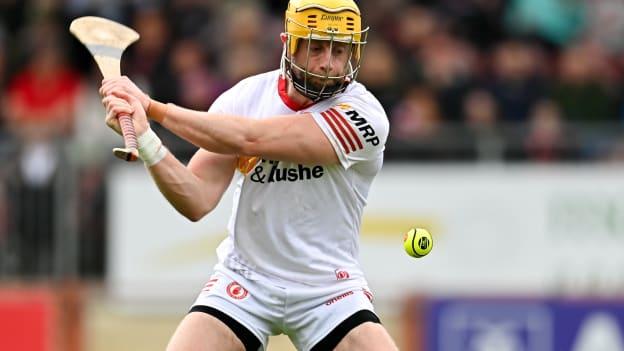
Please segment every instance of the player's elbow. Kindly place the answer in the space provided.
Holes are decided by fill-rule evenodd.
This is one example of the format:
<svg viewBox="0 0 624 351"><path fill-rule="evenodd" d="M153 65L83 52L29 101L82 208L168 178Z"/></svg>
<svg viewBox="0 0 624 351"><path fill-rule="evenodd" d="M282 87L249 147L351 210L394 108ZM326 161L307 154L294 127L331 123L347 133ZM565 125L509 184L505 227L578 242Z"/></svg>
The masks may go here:
<svg viewBox="0 0 624 351"><path fill-rule="evenodd" d="M182 215L192 222L197 222L206 216L205 215L209 212L191 211L186 211L188 212L183 212Z"/></svg>
<svg viewBox="0 0 624 351"><path fill-rule="evenodd" d="M196 207L194 208L178 208L178 212L181 214L190 221L193 222L197 222L207 215L210 211L204 208L200 208Z"/></svg>
<svg viewBox="0 0 624 351"><path fill-rule="evenodd" d="M189 221L194 222L198 222L211 212L213 211L216 206L216 204L210 204L202 207L187 210L183 212L182 211L183 216L187 218Z"/></svg>

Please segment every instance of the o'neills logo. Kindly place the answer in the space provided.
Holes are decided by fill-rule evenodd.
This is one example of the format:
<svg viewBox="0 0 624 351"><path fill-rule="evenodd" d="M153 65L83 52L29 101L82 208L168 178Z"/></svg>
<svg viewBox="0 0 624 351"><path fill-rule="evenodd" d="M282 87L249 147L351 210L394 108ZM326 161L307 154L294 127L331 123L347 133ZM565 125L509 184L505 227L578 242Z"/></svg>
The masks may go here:
<svg viewBox="0 0 624 351"><path fill-rule="evenodd" d="M345 298L354 294L354 292L352 291L348 291L348 292L332 298L325 303L325 305L329 306Z"/></svg>
<svg viewBox="0 0 624 351"><path fill-rule="evenodd" d="M335 15L331 15L323 14L321 17L322 22L323 20L334 21L338 21L338 22L342 21L342 16Z"/></svg>
<svg viewBox="0 0 624 351"><path fill-rule="evenodd" d="M248 295L248 291L244 288L238 283L236 282L232 282L227 286L226 290L229 296L235 299L240 300L244 299Z"/></svg>
<svg viewBox="0 0 624 351"><path fill-rule="evenodd" d="M348 271L340 269L336 269L335 271L335 275L337 280L342 280L350 278Z"/></svg>

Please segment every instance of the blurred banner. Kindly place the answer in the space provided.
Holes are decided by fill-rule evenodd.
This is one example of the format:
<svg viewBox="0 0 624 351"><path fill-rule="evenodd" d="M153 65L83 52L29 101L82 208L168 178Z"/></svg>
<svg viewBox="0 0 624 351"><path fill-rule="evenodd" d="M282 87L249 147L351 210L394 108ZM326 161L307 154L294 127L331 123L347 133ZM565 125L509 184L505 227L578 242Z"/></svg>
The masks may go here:
<svg viewBox="0 0 624 351"><path fill-rule="evenodd" d="M407 319L405 351L624 351L624 301L548 299L542 299L447 298L421 301L414 300L409 304L411 308Z"/></svg>
<svg viewBox="0 0 624 351"><path fill-rule="evenodd" d="M40 284L13 284L5 282L0 285L0 350L15 351L78 351L83 350L83 288L78 282L74 281Z"/></svg>
<svg viewBox="0 0 624 351"><path fill-rule="evenodd" d="M59 313L54 296L49 289L21 289L0 287L0 349L5 350L40 351L51 351L60 350L57 348L58 342L56 332Z"/></svg>
<svg viewBox="0 0 624 351"><path fill-rule="evenodd" d="M534 166L472 165L436 166L390 164L386 166L373 184L362 227L361 260L373 291L378 298L395 301L414 293L436 296L474 295L499 296L550 296L554 295L605 296L621 295L624 278L621 268L624 264L624 197L623 168L607 166ZM110 171L108 281L112 297L128 301L142 301L152 299L173 299L191 302L209 276L216 259L214 250L223 237L231 208L231 188L214 212L198 223L191 223L175 212L158 191L144 168L123 166ZM410 258L402 250L402 237L411 225L428 228L435 239L432 253L421 259Z"/></svg>

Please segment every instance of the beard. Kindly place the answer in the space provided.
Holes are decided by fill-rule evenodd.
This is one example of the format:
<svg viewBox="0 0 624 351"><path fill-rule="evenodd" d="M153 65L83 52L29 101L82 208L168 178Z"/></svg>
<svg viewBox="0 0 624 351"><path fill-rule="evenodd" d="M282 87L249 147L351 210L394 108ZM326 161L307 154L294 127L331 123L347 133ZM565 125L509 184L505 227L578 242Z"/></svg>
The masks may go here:
<svg viewBox="0 0 624 351"><path fill-rule="evenodd" d="M340 84L344 81L344 78L324 78L318 77L302 71L298 69L294 69L293 72L297 79L305 83L307 79L307 85L312 89L318 91L325 89L334 87ZM310 72L313 74L323 76L325 75L325 72L320 73L316 72Z"/></svg>

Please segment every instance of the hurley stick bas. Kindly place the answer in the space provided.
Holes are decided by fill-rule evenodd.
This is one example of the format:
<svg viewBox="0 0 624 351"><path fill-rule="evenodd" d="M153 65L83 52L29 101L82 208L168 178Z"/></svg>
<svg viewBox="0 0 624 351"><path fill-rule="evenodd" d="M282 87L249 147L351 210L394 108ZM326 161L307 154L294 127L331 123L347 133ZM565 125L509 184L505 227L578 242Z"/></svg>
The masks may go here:
<svg viewBox="0 0 624 351"><path fill-rule="evenodd" d="M120 67L120 63L121 57L125 49L134 42L139 39L139 34L130 28L114 21L99 17L89 16L85 16L73 20L70 26L70 31L89 51L95 60L104 78L112 78L121 76ZM119 121L123 136L125 147L112 149L115 156L126 161L135 161L138 157L138 147L137 138L131 116L127 114L119 114L117 117Z"/></svg>

